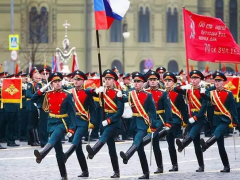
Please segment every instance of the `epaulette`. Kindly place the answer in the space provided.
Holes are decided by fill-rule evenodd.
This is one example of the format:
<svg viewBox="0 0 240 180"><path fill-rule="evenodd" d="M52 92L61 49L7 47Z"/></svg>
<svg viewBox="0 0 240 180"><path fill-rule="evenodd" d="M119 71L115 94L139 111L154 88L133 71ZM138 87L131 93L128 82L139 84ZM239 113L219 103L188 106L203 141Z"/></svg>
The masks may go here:
<svg viewBox="0 0 240 180"><path fill-rule="evenodd" d="M160 87L158 90L163 92L167 92L166 91L165 89L160 89Z"/></svg>
<svg viewBox="0 0 240 180"><path fill-rule="evenodd" d="M46 92L46 93L54 91L55 90L49 90L47 91Z"/></svg>
<svg viewBox="0 0 240 180"><path fill-rule="evenodd" d="M143 89L145 91L150 90L150 87Z"/></svg>
<svg viewBox="0 0 240 180"><path fill-rule="evenodd" d="M69 91L64 89L63 91L69 94L72 92Z"/></svg>

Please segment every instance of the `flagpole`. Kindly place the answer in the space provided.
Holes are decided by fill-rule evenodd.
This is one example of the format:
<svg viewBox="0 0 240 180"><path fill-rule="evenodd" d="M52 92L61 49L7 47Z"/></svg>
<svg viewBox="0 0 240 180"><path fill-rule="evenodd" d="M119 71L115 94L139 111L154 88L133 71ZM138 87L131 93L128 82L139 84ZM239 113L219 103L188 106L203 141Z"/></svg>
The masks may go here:
<svg viewBox="0 0 240 180"><path fill-rule="evenodd" d="M99 33L97 29L96 31L97 46L98 56L99 71L100 77L100 86L103 86L102 77L102 72L101 59L100 48L99 37ZM101 120L105 120L104 104L104 102L103 93L101 93L100 99L102 106L102 117L103 119Z"/></svg>
<svg viewBox="0 0 240 180"><path fill-rule="evenodd" d="M187 72L187 76L188 84L190 84L190 80L189 73L190 75L189 68L189 63L188 52L187 41L186 37L187 39L186 33L185 22L186 22L184 10L185 10L185 7L183 7L183 15L184 19L183 17L184 22L184 26L185 42L185 48L186 58ZM189 118L193 117L192 116L190 107L189 103L191 102L191 95L192 94L188 93L188 108Z"/></svg>

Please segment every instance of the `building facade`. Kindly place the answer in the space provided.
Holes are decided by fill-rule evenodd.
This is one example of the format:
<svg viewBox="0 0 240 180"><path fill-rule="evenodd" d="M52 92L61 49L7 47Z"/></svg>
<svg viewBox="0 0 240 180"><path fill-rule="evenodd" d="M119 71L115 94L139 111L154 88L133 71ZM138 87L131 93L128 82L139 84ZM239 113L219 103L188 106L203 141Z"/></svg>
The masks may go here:
<svg viewBox="0 0 240 180"><path fill-rule="evenodd" d="M239 42L239 15L240 3L236 0L134 0L130 0L131 4L130 8L125 18L122 22L115 21L109 30L103 30L99 31L100 37L100 45L102 64L102 69L117 67L121 73L123 70L123 57L124 59L124 72L141 71L145 69L145 60L150 58L153 62L153 68L160 66L164 66L170 71L176 72L186 68L184 32L182 13L182 6L195 13L221 18L230 29L236 41ZM98 62L95 23L93 9L93 2L90 0L15 0L14 9L14 33L20 35L20 42L19 59L21 68L27 68L30 61L34 61L34 65L43 64L44 56L50 66L57 47L61 48L63 39L65 35L65 30L63 24L66 19L71 26L68 29L68 38L70 42L70 47L76 47L79 66L82 71L98 71ZM8 49L8 36L11 32L10 9L10 5L9 0L1 0L0 5L0 16L5 20L0 27L0 61L2 64L11 67L10 56L10 52ZM123 21L130 35L129 39L124 39L124 47L123 44ZM206 63L200 63L193 61L189 61L194 68L203 69ZM215 70L219 68L219 65L210 63L210 70ZM227 64L227 70L234 69L232 64ZM72 63L71 58L68 63L70 70Z"/></svg>

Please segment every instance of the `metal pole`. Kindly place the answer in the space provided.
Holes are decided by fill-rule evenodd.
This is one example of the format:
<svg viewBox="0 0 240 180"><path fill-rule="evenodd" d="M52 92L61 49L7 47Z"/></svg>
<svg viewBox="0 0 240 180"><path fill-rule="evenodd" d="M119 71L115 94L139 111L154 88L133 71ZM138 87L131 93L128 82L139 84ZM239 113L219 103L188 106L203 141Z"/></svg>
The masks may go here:
<svg viewBox="0 0 240 180"><path fill-rule="evenodd" d="M125 73L125 40L123 36L122 38L122 58L123 68L123 72L121 73Z"/></svg>
<svg viewBox="0 0 240 180"><path fill-rule="evenodd" d="M14 0L11 0L11 9L10 7L11 11L11 34L14 34ZM14 66L15 64L13 60L11 63L12 64L11 73L14 73Z"/></svg>

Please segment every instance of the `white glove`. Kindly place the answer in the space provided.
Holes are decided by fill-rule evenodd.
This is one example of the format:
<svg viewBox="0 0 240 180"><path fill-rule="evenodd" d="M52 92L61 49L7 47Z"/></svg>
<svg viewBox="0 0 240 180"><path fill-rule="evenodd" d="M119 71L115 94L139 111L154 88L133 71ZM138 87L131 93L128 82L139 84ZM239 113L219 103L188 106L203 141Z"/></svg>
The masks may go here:
<svg viewBox="0 0 240 180"><path fill-rule="evenodd" d="M104 92L104 88L105 87L101 86L100 87L95 89L96 94L98 94L102 92Z"/></svg>
<svg viewBox="0 0 240 180"><path fill-rule="evenodd" d="M23 90L27 90L27 84L22 84L22 88Z"/></svg>
<svg viewBox="0 0 240 180"><path fill-rule="evenodd" d="M163 129L167 131L171 129L167 126L164 126Z"/></svg>
<svg viewBox="0 0 240 180"><path fill-rule="evenodd" d="M189 84L179 87L182 89L186 89L185 90L191 89L191 85Z"/></svg>
<svg viewBox="0 0 240 180"><path fill-rule="evenodd" d="M200 92L201 94L205 94L206 90L205 88L200 88Z"/></svg>
<svg viewBox="0 0 240 180"><path fill-rule="evenodd" d="M123 95L121 91L119 90L117 93L117 97L122 97Z"/></svg>
<svg viewBox="0 0 240 180"><path fill-rule="evenodd" d="M200 87L205 87L206 82L201 80L200 84L199 82Z"/></svg>
<svg viewBox="0 0 240 180"><path fill-rule="evenodd" d="M106 120L102 121L103 128L104 127L108 125L108 124L107 120Z"/></svg>
<svg viewBox="0 0 240 180"><path fill-rule="evenodd" d="M66 134L68 138L72 137L73 134L70 132L69 132Z"/></svg>
<svg viewBox="0 0 240 180"><path fill-rule="evenodd" d="M0 87L2 87L2 83L0 83Z"/></svg>
<svg viewBox="0 0 240 180"><path fill-rule="evenodd" d="M190 118L189 119L189 123L191 123L191 124L195 122L194 118L192 117Z"/></svg>
<svg viewBox="0 0 240 180"><path fill-rule="evenodd" d="M50 86L51 82L50 82L44 86L40 89L40 92L43 92L41 93L45 92L48 88Z"/></svg>

